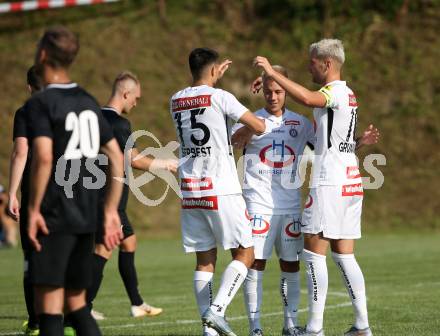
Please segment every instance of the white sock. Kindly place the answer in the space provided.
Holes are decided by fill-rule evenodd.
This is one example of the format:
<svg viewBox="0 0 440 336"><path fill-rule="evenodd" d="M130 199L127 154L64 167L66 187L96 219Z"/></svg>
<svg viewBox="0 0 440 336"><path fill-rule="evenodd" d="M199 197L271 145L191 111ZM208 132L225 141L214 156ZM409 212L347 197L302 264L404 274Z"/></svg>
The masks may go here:
<svg viewBox="0 0 440 336"><path fill-rule="evenodd" d="M245 279L247 274L248 270L244 263L237 260L233 260L226 268L222 276L220 287L216 297L211 305L210 309L217 315L224 316L226 308L230 303Z"/></svg>
<svg viewBox="0 0 440 336"><path fill-rule="evenodd" d="M300 276L299 272L281 272L280 281L280 291L282 302L284 309L284 328L288 329L297 326L297 321L298 309L300 297Z"/></svg>
<svg viewBox="0 0 440 336"><path fill-rule="evenodd" d="M244 282L244 296L249 322L249 327L250 331L257 329L261 329L260 318L260 312L263 296L262 290L263 277L264 271L258 271L253 269L249 269L246 278Z"/></svg>
<svg viewBox="0 0 440 336"><path fill-rule="evenodd" d="M194 287L194 291L200 315L202 316L204 312L208 309L212 302L212 286L213 282L212 279L214 274L210 272L198 271L194 271L194 279L193 283ZM212 335L217 335L217 333L214 329L204 326L203 328L203 332Z"/></svg>
<svg viewBox="0 0 440 336"><path fill-rule="evenodd" d="M336 264L340 271L342 278L352 302L355 318L354 326L359 329L369 328L367 308L365 285L363 274L355 258L354 254L339 254L332 252L332 256Z"/></svg>
<svg viewBox="0 0 440 336"><path fill-rule="evenodd" d="M326 263L326 256L320 255L304 249L303 252L303 258L305 263L308 288L308 295L309 313L307 325L307 331L318 332L323 328L323 317L328 286L328 275Z"/></svg>

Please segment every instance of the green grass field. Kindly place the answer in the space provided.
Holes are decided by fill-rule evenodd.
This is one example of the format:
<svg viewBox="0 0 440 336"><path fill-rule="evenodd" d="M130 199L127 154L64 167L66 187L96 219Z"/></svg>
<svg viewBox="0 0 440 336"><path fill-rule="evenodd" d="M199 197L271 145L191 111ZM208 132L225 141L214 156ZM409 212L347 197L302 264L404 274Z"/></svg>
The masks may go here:
<svg viewBox="0 0 440 336"><path fill-rule="evenodd" d="M383 235L376 234L365 236L358 244L357 255L366 279L370 321L374 335L440 335L439 307L440 291L440 270L439 265L440 246L438 236L433 234L419 234ZM164 308L164 313L156 318L134 319L129 317L129 303L117 270L116 257L109 263L106 269L103 286L94 306L97 310L106 314L108 318L100 324L104 335L200 335L200 324L192 287L194 255L184 255L179 240L153 240L140 242L137 257L138 272L141 291L147 302ZM19 249L0 251L0 336L19 335L20 327L26 317L21 284L22 257ZM329 292L325 317L325 335L340 335L351 323L352 314L349 300L333 262L328 257L329 273ZM263 311L263 325L266 335L279 335L282 327L282 317L278 286L279 271L276 261L272 260L265 275ZM233 328L238 335L247 335L247 323L241 290L229 308L227 314ZM306 319L306 295L301 298L301 311L300 320L303 325ZM225 253L221 253L218 270L222 271L229 258ZM302 294L306 293L305 279L302 275ZM215 284L220 280L217 276Z"/></svg>

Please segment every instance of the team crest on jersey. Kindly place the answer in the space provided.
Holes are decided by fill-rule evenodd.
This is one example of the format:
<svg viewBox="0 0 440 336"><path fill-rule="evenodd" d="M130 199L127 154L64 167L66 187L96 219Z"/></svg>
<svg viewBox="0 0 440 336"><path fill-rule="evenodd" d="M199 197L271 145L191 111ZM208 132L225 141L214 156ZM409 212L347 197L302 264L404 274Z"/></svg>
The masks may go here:
<svg viewBox="0 0 440 336"><path fill-rule="evenodd" d="M296 157L294 151L290 146L286 145L284 140L278 143L274 139L272 145L269 145L262 148L259 154L260 159L262 163L273 168L282 168L290 165L294 162Z"/></svg>
<svg viewBox="0 0 440 336"><path fill-rule="evenodd" d="M295 128L291 128L289 131L289 135L292 137L297 137L298 133L298 132Z"/></svg>
<svg viewBox="0 0 440 336"><path fill-rule="evenodd" d="M299 220L294 220L294 221L290 223L286 226L285 231L286 235L293 238L298 238L301 234L301 221Z"/></svg>

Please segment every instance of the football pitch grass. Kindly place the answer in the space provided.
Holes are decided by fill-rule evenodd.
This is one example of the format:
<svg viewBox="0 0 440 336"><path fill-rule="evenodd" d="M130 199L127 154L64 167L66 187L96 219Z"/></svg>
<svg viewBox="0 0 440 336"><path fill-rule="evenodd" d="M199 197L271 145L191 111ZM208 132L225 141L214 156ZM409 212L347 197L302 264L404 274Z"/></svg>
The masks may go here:
<svg viewBox="0 0 440 336"><path fill-rule="evenodd" d="M440 335L440 243L438 234L368 234L358 243L356 254L366 278L370 324L375 335ZM117 269L117 252L107 266L102 288L95 302L95 309L105 314L107 319L99 323L104 335L201 335L201 326L192 289L194 255L184 255L179 240L146 240L139 242L136 260L141 293L147 302L164 309L163 314L157 317L134 319L129 316L129 303ZM23 263L20 249L0 250L0 336L20 335L21 324L26 317L21 284ZM330 256L326 259L329 267L329 288L325 316L325 331L327 336L342 335L352 322L352 308L339 274ZM273 258L267 267L264 280L264 297L262 311L262 324L266 335L280 335L282 326L282 308L278 291L279 271L277 260ZM239 335L248 335L248 325L243 300L241 289L226 313L234 331ZM307 302L304 272L302 267L301 283L302 291L300 317L301 324L305 324ZM219 274L229 260L229 255L221 250L213 289L218 289Z"/></svg>

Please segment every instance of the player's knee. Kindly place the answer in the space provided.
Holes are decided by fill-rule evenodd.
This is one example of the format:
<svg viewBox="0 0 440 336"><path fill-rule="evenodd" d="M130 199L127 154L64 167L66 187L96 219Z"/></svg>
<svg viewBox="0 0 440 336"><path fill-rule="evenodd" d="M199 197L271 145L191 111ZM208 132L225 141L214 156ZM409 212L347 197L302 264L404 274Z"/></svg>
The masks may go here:
<svg viewBox="0 0 440 336"><path fill-rule="evenodd" d="M259 271L264 271L265 269L266 264L266 260L262 259L255 259L250 268Z"/></svg>
<svg viewBox="0 0 440 336"><path fill-rule="evenodd" d="M122 241L120 247L120 249L124 252L135 252L136 250L137 244L137 240L135 235L132 235Z"/></svg>
<svg viewBox="0 0 440 336"><path fill-rule="evenodd" d="M108 260L111 256L112 255L112 251L107 249L104 244L96 244L95 248L95 252L94 253Z"/></svg>
<svg viewBox="0 0 440 336"><path fill-rule="evenodd" d="M354 252L354 240L350 239L341 239L339 240L331 240L331 249L333 253L340 254L353 254Z"/></svg>
<svg viewBox="0 0 440 336"><path fill-rule="evenodd" d="M66 308L67 312L70 312L75 311L82 308L86 305L86 294L85 296L86 291L83 289L66 289L65 296L66 304Z"/></svg>
<svg viewBox="0 0 440 336"><path fill-rule="evenodd" d="M280 259L279 258L279 262L281 271L291 273L298 272L300 268L300 262L298 261L287 261Z"/></svg>
<svg viewBox="0 0 440 336"><path fill-rule="evenodd" d="M197 260L195 261L197 262L196 269L197 271L214 272L217 259L217 251L216 249L212 249L208 251L197 252L196 255Z"/></svg>
<svg viewBox="0 0 440 336"><path fill-rule="evenodd" d="M241 248L236 249L236 253L233 253L235 261L236 260L238 260L245 264L247 268L251 268L255 260L254 251L253 247L245 248L239 247Z"/></svg>

